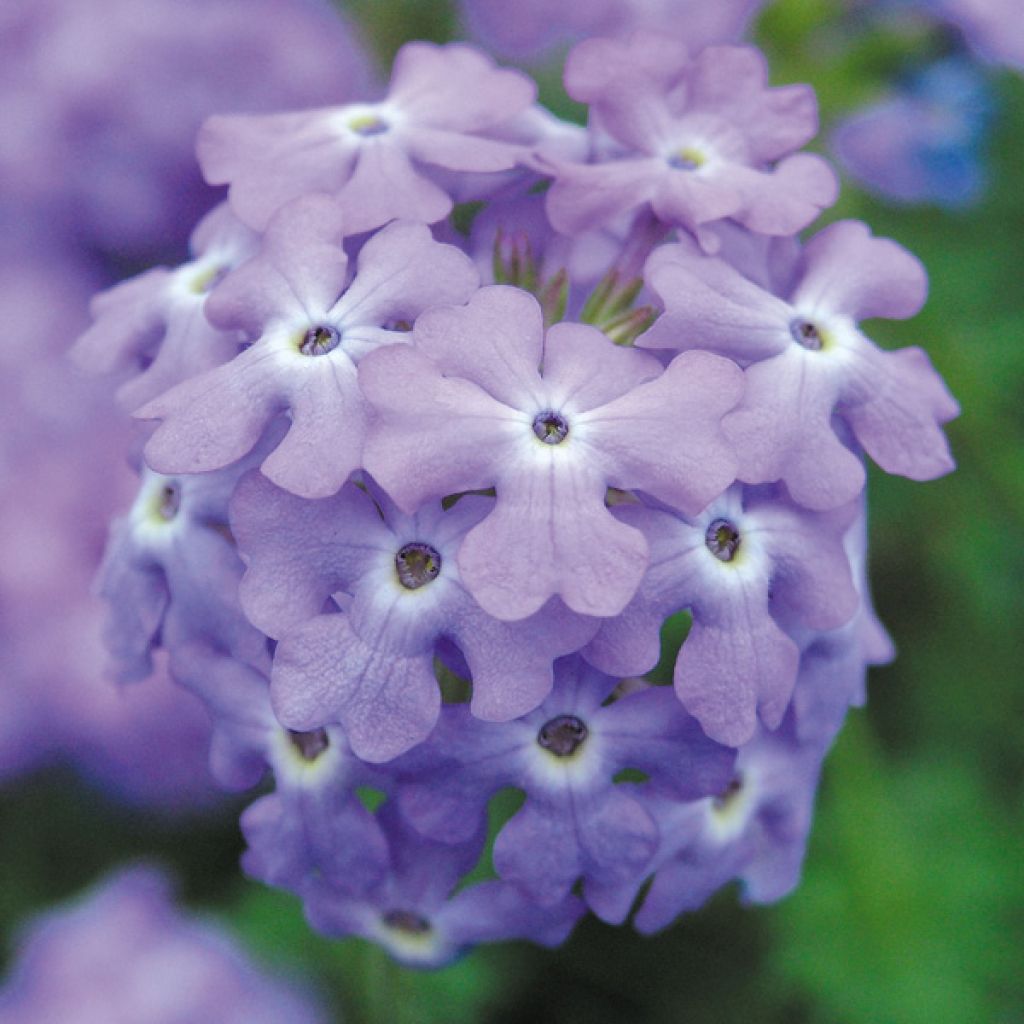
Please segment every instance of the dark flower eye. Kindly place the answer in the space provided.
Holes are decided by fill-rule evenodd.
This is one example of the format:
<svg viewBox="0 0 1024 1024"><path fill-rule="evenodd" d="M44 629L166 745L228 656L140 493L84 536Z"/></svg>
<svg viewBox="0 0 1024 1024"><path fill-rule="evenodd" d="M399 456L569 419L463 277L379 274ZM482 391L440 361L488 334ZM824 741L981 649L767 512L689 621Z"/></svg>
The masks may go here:
<svg viewBox="0 0 1024 1024"><path fill-rule="evenodd" d="M158 497L156 505L156 513L159 518L167 522L174 520L179 513L181 502L181 488L177 482L171 481L163 486Z"/></svg>
<svg viewBox="0 0 1024 1024"><path fill-rule="evenodd" d="M441 571L442 561L438 552L432 547L426 544L416 542L407 544L400 549L395 558L396 571L400 582L406 589L415 590L434 581Z"/></svg>
<svg viewBox="0 0 1024 1024"><path fill-rule="evenodd" d="M383 916L383 921L387 927L412 935L425 935L432 930L431 923L424 917L409 910L396 909L386 912Z"/></svg>
<svg viewBox="0 0 1024 1024"><path fill-rule="evenodd" d="M730 782L726 788L712 799L712 803L715 810L721 813L726 811L729 807L735 803L743 787L743 782L741 777L737 775Z"/></svg>
<svg viewBox="0 0 1024 1024"><path fill-rule="evenodd" d="M584 722L576 716L560 715L546 722L538 732L537 741L540 746L557 757L571 757L585 741L588 735L588 730Z"/></svg>
<svg viewBox="0 0 1024 1024"><path fill-rule="evenodd" d="M329 738L324 728L311 731L301 732L289 730L289 739L293 747L305 761L313 762L329 747Z"/></svg>
<svg viewBox="0 0 1024 1024"><path fill-rule="evenodd" d="M724 562L732 561L735 557L741 543L741 537L734 524L725 519L716 519L708 526L705 536L705 544L715 557Z"/></svg>
<svg viewBox="0 0 1024 1024"><path fill-rule="evenodd" d="M799 317L790 324L790 332L794 340L804 348L813 351L822 350L824 342L818 327L812 322Z"/></svg>
<svg viewBox="0 0 1024 1024"><path fill-rule="evenodd" d="M538 414L533 421L532 428L535 436L545 444L553 445L561 443L569 435L569 425L559 413L548 410Z"/></svg>
<svg viewBox="0 0 1024 1024"><path fill-rule="evenodd" d="M341 337L339 332L334 327L327 325L319 325L310 328L306 333L299 347L301 353L308 356L317 356L324 355L334 350L340 343Z"/></svg>

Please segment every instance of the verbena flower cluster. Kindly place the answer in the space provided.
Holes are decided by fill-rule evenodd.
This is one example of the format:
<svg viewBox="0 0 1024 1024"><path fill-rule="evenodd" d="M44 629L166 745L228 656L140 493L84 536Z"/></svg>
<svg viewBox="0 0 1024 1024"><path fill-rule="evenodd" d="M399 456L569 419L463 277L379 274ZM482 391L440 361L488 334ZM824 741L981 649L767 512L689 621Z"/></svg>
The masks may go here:
<svg viewBox="0 0 1024 1024"><path fill-rule="evenodd" d="M831 167L803 149L818 127L811 88L769 85L763 55L747 45L691 49L663 35L583 41L567 58L566 90L590 110L587 129L562 122L536 105L534 82L465 44L403 46L383 99L300 112L211 118L200 132L198 155L208 182L229 186L228 199L197 227L189 263L146 273L101 295L75 353L80 364L122 375L121 402L150 426L137 500L113 529L98 584L112 609L106 639L122 680L145 678L157 647L167 650L173 678L204 700L213 722L212 768L228 788L275 781L242 815L248 874L299 895L312 926L330 936L364 935L410 965L439 966L478 942L521 937L556 945L585 911L654 932L736 878L750 901L776 900L797 883L820 765L850 705L863 701L865 667L891 657L890 642L871 609L865 577L864 462L916 480L935 478L953 467L942 428L958 408L921 348L883 351L859 327L862 319L911 317L925 301L926 274L912 254L850 220L798 237L837 197ZM644 679L661 662L673 685Z"/></svg>

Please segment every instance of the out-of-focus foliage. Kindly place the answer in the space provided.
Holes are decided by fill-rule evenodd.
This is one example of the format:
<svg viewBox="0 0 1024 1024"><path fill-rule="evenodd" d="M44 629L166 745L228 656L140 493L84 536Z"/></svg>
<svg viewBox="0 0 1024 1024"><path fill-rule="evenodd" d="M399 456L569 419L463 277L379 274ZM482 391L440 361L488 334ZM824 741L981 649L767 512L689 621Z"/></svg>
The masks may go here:
<svg viewBox="0 0 1024 1024"><path fill-rule="evenodd" d="M1012 980L1019 965L1021 934L1020 909L1024 893L1010 815L989 790L976 764L939 755L933 748L903 759L883 757L864 722L855 721L834 752L829 791L821 803L808 872L800 894L772 914L778 940L768 957L768 967L804 997L813 996L812 1020L924 1022L1012 1020Z"/></svg>

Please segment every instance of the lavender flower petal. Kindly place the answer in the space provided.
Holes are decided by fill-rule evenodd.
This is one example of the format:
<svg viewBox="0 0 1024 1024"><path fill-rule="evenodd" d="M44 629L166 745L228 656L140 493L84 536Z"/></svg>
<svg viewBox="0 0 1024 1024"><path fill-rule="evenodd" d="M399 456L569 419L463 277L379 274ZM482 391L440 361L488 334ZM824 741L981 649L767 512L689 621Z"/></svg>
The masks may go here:
<svg viewBox="0 0 1024 1024"><path fill-rule="evenodd" d="M355 753L365 761L385 762L424 739L435 725L440 705L440 693L428 659L379 650L356 634L345 615L320 616L290 631L277 647L272 678L272 692L275 711L284 725L297 730L316 728L331 720L342 723Z"/></svg>

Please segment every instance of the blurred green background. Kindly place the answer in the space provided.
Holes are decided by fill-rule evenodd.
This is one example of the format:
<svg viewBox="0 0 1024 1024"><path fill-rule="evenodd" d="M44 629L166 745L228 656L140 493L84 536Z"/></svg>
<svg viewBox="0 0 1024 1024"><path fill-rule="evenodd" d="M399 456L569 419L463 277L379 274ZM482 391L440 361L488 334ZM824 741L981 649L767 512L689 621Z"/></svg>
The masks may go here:
<svg viewBox="0 0 1024 1024"><path fill-rule="evenodd" d="M876 474L871 481L871 569L876 603L900 650L896 664L872 672L868 709L853 712L826 766L803 885L778 907L741 908L733 888L659 936L647 939L588 919L559 952L514 945L481 950L435 975L404 971L361 942L329 943L308 932L295 901L239 877L238 803L197 820L173 821L127 812L58 770L0 790L0 920L9 957L11 927L130 857L157 857L177 869L188 902L218 916L268 962L304 973L352 1024L554 1021L564 1024L615 1022L834 1022L842 1024L1008 1024L1024 1021L1024 771L1024 599L1024 188L1024 80L1009 73L993 73L1001 108L990 143L992 185L981 205L963 213L886 206L846 184L840 205L826 217L857 216L917 253L931 272L931 297L925 311L910 322L871 325L874 338L885 346L924 345L965 409L948 430L960 465L955 475L925 486ZM836 3L778 0L763 14L756 36L770 56L773 83L811 82L820 96L823 126L875 94L919 40L876 33L850 40L835 28ZM451 39L456 26L449 6L429 0L351 0L343 6L358 19L383 62L408 38ZM541 69L544 100L567 112L557 68Z"/></svg>

